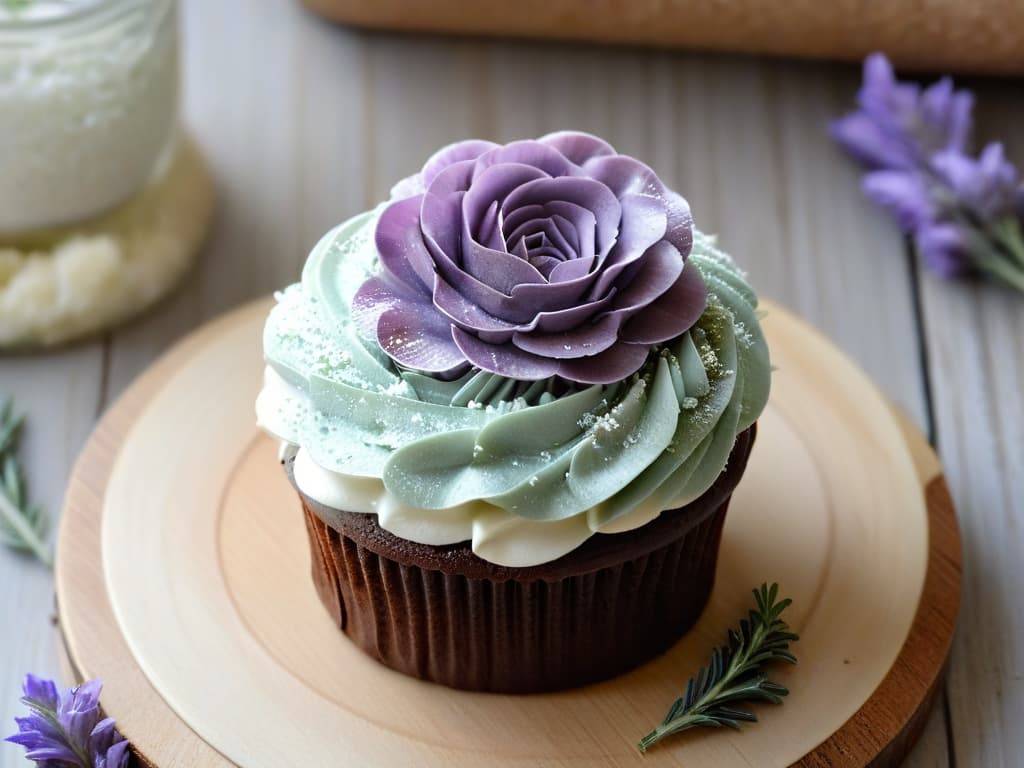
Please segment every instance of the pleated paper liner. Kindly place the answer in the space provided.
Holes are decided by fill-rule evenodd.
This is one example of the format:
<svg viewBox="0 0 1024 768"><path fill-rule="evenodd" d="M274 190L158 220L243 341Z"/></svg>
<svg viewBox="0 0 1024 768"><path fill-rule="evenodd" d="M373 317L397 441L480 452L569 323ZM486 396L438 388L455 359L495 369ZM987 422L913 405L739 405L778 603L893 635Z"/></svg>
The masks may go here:
<svg viewBox="0 0 1024 768"><path fill-rule="evenodd" d="M508 693L528 693L557 690L591 683L620 674L665 650L695 623L710 594L727 501L687 533L646 554L597 570L553 581L476 579L406 564L384 557L328 526L306 505L305 517L313 553L312 568L320 599L344 632L369 656L406 674L461 689Z"/></svg>

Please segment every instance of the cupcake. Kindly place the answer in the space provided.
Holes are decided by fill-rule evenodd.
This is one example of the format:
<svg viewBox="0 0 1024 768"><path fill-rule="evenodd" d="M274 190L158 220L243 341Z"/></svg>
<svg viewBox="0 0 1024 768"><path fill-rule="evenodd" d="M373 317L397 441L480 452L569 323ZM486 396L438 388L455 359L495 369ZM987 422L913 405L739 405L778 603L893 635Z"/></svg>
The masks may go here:
<svg viewBox="0 0 1024 768"><path fill-rule="evenodd" d="M299 282L281 292L265 326L266 379L256 405L260 425L285 444L283 467L301 499L311 550L312 576L322 602L344 633L371 657L401 672L458 688L508 693L558 690L615 676L667 649L697 620L710 594L727 505L745 467L769 389L770 363L751 288L731 259L694 227L688 204L647 166L588 134L563 132L507 145L468 140L440 149L416 175L397 183L387 202L332 229L313 249Z"/></svg>

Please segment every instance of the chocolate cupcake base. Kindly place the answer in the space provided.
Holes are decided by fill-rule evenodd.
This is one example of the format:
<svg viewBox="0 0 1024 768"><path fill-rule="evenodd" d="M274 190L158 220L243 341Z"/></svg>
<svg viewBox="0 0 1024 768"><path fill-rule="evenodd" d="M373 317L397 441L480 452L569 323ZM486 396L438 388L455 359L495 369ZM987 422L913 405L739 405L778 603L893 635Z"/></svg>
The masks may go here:
<svg viewBox="0 0 1024 768"><path fill-rule="evenodd" d="M731 494L745 467L754 436L753 427L738 437L726 470L705 494L684 507L664 512L657 520L626 534L596 534L576 550L552 562L525 568L508 568L483 561L472 553L469 543L433 547L400 539L379 527L375 516L330 509L301 494L312 553L312 574L321 600L341 629L367 654L399 672L457 688L504 693L526 693L558 690L595 682L627 671L669 648L695 623L707 602L713 583L722 528Z"/></svg>

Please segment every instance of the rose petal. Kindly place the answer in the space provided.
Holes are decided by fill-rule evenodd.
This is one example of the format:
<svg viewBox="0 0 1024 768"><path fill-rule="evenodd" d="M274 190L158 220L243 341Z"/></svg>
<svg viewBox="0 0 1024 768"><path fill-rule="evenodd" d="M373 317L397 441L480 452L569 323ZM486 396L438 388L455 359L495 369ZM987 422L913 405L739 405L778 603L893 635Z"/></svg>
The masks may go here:
<svg viewBox="0 0 1024 768"><path fill-rule="evenodd" d="M624 275L617 285L619 290L611 311L631 315L649 305L673 286L684 271L684 263L677 249L666 241L660 241L645 252L642 259L638 260L631 271Z"/></svg>
<svg viewBox="0 0 1024 768"><path fill-rule="evenodd" d="M572 169L571 164L562 153L552 146L533 140L521 140L497 147L481 155L476 162L477 174L496 164L515 163L537 168L552 177L569 175Z"/></svg>
<svg viewBox="0 0 1024 768"><path fill-rule="evenodd" d="M551 214L550 219L567 242L570 250L581 257L588 255L593 252L592 246L586 255L580 245L579 233L576 228L569 219L560 214L556 211Z"/></svg>
<svg viewBox="0 0 1024 768"><path fill-rule="evenodd" d="M591 356L601 353L616 343L619 318L607 316L593 323L586 321L568 330L558 333L528 333L516 332L512 338L513 344L522 350L545 357L556 359L566 359Z"/></svg>
<svg viewBox="0 0 1024 768"><path fill-rule="evenodd" d="M522 323L529 322L535 314L536 308L515 299L517 289L523 286L546 286L546 282L538 283L526 283L512 289L512 296L508 295L482 282L461 268L429 238L428 245L434 258L438 274L456 291L491 315L511 323Z"/></svg>
<svg viewBox="0 0 1024 768"><path fill-rule="evenodd" d="M599 300L573 306L563 310L551 312L540 312L530 323L521 326L517 329L524 332L531 332L538 331L546 333L556 333L570 330L591 318L599 315L608 308L615 297L614 291L609 295Z"/></svg>
<svg viewBox="0 0 1024 768"><path fill-rule="evenodd" d="M531 205L518 208L514 211L503 213L503 231L509 233L506 237L506 242L512 242L514 238L518 237L517 232L531 222L547 221L551 224L553 232L557 232L561 239L565 244L566 251L580 255L579 239L575 226L569 219L544 205ZM578 211L583 211L574 205L571 210Z"/></svg>
<svg viewBox="0 0 1024 768"><path fill-rule="evenodd" d="M564 378L581 384L609 384L621 381L639 370L646 360L649 352L649 346L624 343L620 342L596 356L560 361L557 374Z"/></svg>
<svg viewBox="0 0 1024 768"><path fill-rule="evenodd" d="M428 188L422 200L420 215L420 225L427 247L436 260L439 253L447 254L449 258L458 258L462 229L461 201L470 182L472 171L472 162L466 161L452 165L441 171Z"/></svg>
<svg viewBox="0 0 1024 768"><path fill-rule="evenodd" d="M621 283L625 276L635 271L638 262L645 257L645 252L650 246L660 242L667 243L679 254L678 249L673 246L669 240L660 240L664 234L665 217L659 202L639 195L627 195L624 199L623 231L616 246L608 256L592 291L592 295L597 296L604 295L612 285ZM625 214L628 205L630 216ZM660 234L653 236L660 229Z"/></svg>
<svg viewBox="0 0 1024 768"><path fill-rule="evenodd" d="M554 268L547 276L548 282L553 283L562 282L566 282L580 278L588 274L597 258L595 255L582 258L576 258L563 261Z"/></svg>
<svg viewBox="0 0 1024 768"><path fill-rule="evenodd" d="M688 202L679 194L671 190L666 190L666 201L667 225L665 238L675 246L686 259L689 255L692 247L693 235L693 223L692 214Z"/></svg>
<svg viewBox="0 0 1024 768"><path fill-rule="evenodd" d="M445 146L433 154L424 165L421 174L424 188L429 187L436 177L444 170L452 164L464 161L475 161L479 156L492 149L499 146L493 142L482 140L467 140Z"/></svg>
<svg viewBox="0 0 1024 768"><path fill-rule="evenodd" d="M523 283L513 288L511 298L516 305L533 308L531 315L540 312L554 312L568 309L579 304L594 280L594 273L589 273L578 278L563 281L540 284ZM586 302L596 300L603 297L586 298Z"/></svg>
<svg viewBox="0 0 1024 768"><path fill-rule="evenodd" d="M663 199L667 220L665 238L675 246L684 257L688 256L692 245L692 218L688 203L679 195L666 187L658 177L648 166L633 158L621 155L599 157L584 163L583 171L609 187L616 197L621 198L629 194L636 194Z"/></svg>
<svg viewBox="0 0 1024 768"><path fill-rule="evenodd" d="M541 274L547 277L553 269L563 261L557 251L553 249L535 249L530 252L529 261Z"/></svg>
<svg viewBox="0 0 1024 768"><path fill-rule="evenodd" d="M516 164L503 164L489 167L472 179L471 185L462 202L462 216L468 225L470 231L474 231L489 206L496 201L503 207L503 203L507 196L517 188L531 181L547 178L543 171L526 165Z"/></svg>
<svg viewBox="0 0 1024 768"><path fill-rule="evenodd" d="M693 326L704 312L707 301L707 289L699 270L692 264L687 264L678 280L656 300L634 315L625 323L619 333L619 338L626 342L644 344L659 343L677 337Z"/></svg>
<svg viewBox="0 0 1024 768"><path fill-rule="evenodd" d="M539 235L543 237L543 245L552 248L560 254L562 260L575 258L577 254L569 245L556 224L549 216L526 221L515 229L506 239L512 251L519 242Z"/></svg>
<svg viewBox="0 0 1024 768"><path fill-rule="evenodd" d="M524 258L518 255L486 248L470 239L467 234L463 237L462 266L466 273L503 294L510 295L514 287L521 284L538 283L546 283L545 278L537 269Z"/></svg>
<svg viewBox="0 0 1024 768"><path fill-rule="evenodd" d="M543 205L537 204L533 205L524 205L512 211L506 210L502 211L502 223L503 231L506 241L510 240L509 233L513 232L523 225L529 222L546 218L548 215Z"/></svg>
<svg viewBox="0 0 1024 768"><path fill-rule="evenodd" d="M550 245L543 234L539 234L534 238L540 240L539 244L528 247L528 256L530 263L534 265L541 273L549 272L556 266L562 263L566 260L564 254L556 248ZM541 262L549 267L545 270L540 267ZM527 239L520 241L526 243Z"/></svg>
<svg viewBox="0 0 1024 768"><path fill-rule="evenodd" d="M501 226L498 201L493 201L485 212L472 236L474 240L480 242L483 246L497 250L502 250L506 248Z"/></svg>
<svg viewBox="0 0 1024 768"><path fill-rule="evenodd" d="M587 133L571 131L559 131L542 136L538 141L553 147L563 154L566 158L577 165L581 165L592 158L607 155L614 155L615 151L610 144L599 138Z"/></svg>
<svg viewBox="0 0 1024 768"><path fill-rule="evenodd" d="M403 306L385 311L378 320L377 337L382 349L399 365L419 371L438 374L448 374L465 365L466 359L452 339L452 324L439 313L431 311L415 311L411 308Z"/></svg>
<svg viewBox="0 0 1024 768"><path fill-rule="evenodd" d="M457 291L488 313L505 321L518 324L530 322L538 312L551 312L565 309L577 304L593 282L595 276L592 272L579 278L554 284L542 283L521 283L513 287L510 296L485 284L457 266L448 256L428 240L438 273Z"/></svg>
<svg viewBox="0 0 1024 768"><path fill-rule="evenodd" d="M590 159L582 165L583 170L592 178L606 185L618 199L631 194L660 198L669 190L651 168L635 158L625 155L613 155Z"/></svg>
<svg viewBox="0 0 1024 768"><path fill-rule="evenodd" d="M423 240L419 219L422 196L417 195L390 204L379 217L375 232L375 242L382 266L403 283L425 289L432 285L434 269L433 260Z"/></svg>
<svg viewBox="0 0 1024 768"><path fill-rule="evenodd" d="M567 203L552 203L541 207L540 216L524 221L505 238L511 249L522 240L536 234L542 234L548 244L556 249L561 255L561 260L572 260L581 257L592 258L594 250L594 219L593 215L577 206ZM568 219L554 211L562 211L576 217L580 224L579 229L585 236L581 238L576 226ZM565 235L566 230L573 236L571 242ZM577 250L581 241L585 250Z"/></svg>
<svg viewBox="0 0 1024 768"><path fill-rule="evenodd" d="M573 203L565 201L555 201L545 204L545 210L553 217L566 222L572 234L571 240L575 240L574 252L579 257L585 257L598 254L597 235L597 221L593 213ZM605 253L614 246L614 238L601 252Z"/></svg>
<svg viewBox="0 0 1024 768"><path fill-rule="evenodd" d="M639 262L644 254L640 252L613 251L600 265L596 279L590 293L590 298L599 297L605 295L618 283L628 282L627 277L636 272Z"/></svg>
<svg viewBox="0 0 1024 768"><path fill-rule="evenodd" d="M567 259L575 259L582 256L578 250L566 236L563 230L568 221L562 217L556 214L545 219L543 231L544 231L552 245L557 248L565 255Z"/></svg>
<svg viewBox="0 0 1024 768"><path fill-rule="evenodd" d="M410 196L422 194L425 190L422 176L419 172L400 180L390 189L390 200L398 200Z"/></svg>
<svg viewBox="0 0 1024 768"><path fill-rule="evenodd" d="M578 177L561 177L552 179L540 179L523 184L508 195L502 207L505 215L523 205L555 203L571 203L593 214L595 219L597 250L606 250L614 243L622 213L621 205L615 195L603 184L595 180ZM551 206L548 210L565 215L563 211ZM584 250L581 255L589 255Z"/></svg>
<svg viewBox="0 0 1024 768"><path fill-rule="evenodd" d="M557 361L536 356L519 349L511 344L489 344L455 326L452 330L452 336L465 357L471 364L483 370L518 380L531 381L545 379L555 374L559 366Z"/></svg>
<svg viewBox="0 0 1024 768"><path fill-rule="evenodd" d="M433 304L454 323L465 329L505 334L502 341L510 341L513 331L522 326L501 319L486 312L477 305L468 300L438 274L435 278L433 297Z"/></svg>
<svg viewBox="0 0 1024 768"><path fill-rule="evenodd" d="M667 226L667 217L663 200L642 195L628 194L619 199L622 209L622 216L615 250L627 253L634 251L644 252L652 245L664 237Z"/></svg>
<svg viewBox="0 0 1024 768"><path fill-rule="evenodd" d="M431 300L429 293L416 291L412 288L395 280L386 272L366 280L359 288L353 298L350 312L352 320L360 334L366 338L373 338L376 334L377 325L381 314L396 306L410 307L412 311L430 311Z"/></svg>
<svg viewBox="0 0 1024 768"><path fill-rule="evenodd" d="M551 201L544 204L530 205L510 211L503 210L504 229L506 233L506 242L514 243L520 232L526 231L535 222L547 220L558 226L564 239L572 246L571 252L578 256L589 256L596 252L595 240L597 223L594 213L577 204L565 201Z"/></svg>

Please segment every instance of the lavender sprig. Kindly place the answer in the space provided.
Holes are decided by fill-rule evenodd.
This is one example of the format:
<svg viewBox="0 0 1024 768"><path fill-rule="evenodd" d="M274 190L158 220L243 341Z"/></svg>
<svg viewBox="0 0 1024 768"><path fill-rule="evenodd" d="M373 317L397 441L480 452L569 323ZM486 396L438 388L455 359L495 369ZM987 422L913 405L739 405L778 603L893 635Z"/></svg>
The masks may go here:
<svg viewBox="0 0 1024 768"><path fill-rule="evenodd" d="M54 682L30 674L26 676L23 686L24 695L21 700L30 710L28 716L15 719L20 731L5 740L25 747L27 758L46 768L127 768L129 757L129 744L116 729L114 719L108 718L102 719L98 702L103 684L99 681L89 681L61 696Z"/></svg>
<svg viewBox="0 0 1024 768"><path fill-rule="evenodd" d="M968 153L972 122L973 94L955 88L947 77L923 89L915 84L896 81L890 62L879 52L865 59L863 84L858 94L858 109L830 124L832 136L869 170L862 183L867 196L894 214L901 228L911 236L916 250L928 268L946 278L980 271L1024 292L1024 245L1020 217L1024 197L1017 168L1006 159L1001 143L988 144L976 158Z"/></svg>
<svg viewBox="0 0 1024 768"><path fill-rule="evenodd" d="M52 565L52 557L46 542L48 519L40 506L30 502L27 496L23 474L17 460L16 451L24 417L14 415L13 398L7 398L0 406L0 542L15 549L32 553L45 564Z"/></svg>

